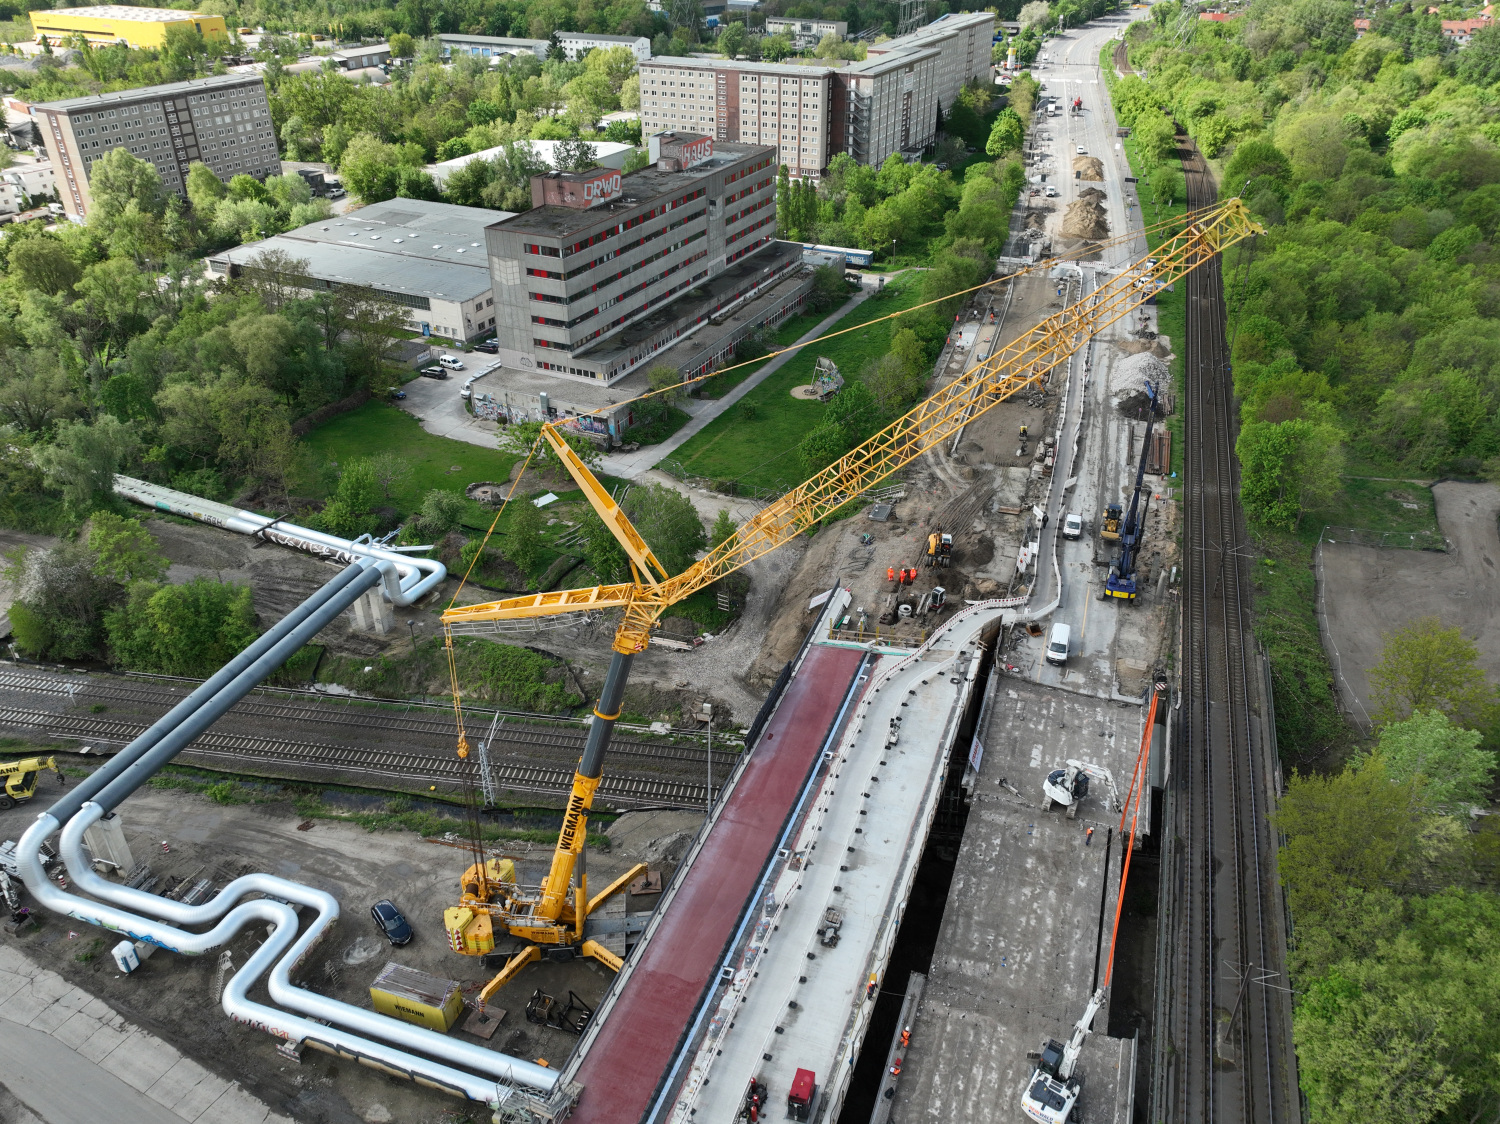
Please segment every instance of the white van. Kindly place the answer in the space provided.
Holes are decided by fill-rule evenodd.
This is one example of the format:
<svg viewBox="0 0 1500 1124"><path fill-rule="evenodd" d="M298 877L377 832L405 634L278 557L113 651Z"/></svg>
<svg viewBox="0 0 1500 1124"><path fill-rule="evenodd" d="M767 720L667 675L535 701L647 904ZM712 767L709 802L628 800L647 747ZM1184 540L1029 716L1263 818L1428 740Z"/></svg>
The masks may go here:
<svg viewBox="0 0 1500 1124"><path fill-rule="evenodd" d="M1070 626L1066 624L1053 624L1044 654L1047 662L1057 665L1066 664L1069 654L1071 631Z"/></svg>

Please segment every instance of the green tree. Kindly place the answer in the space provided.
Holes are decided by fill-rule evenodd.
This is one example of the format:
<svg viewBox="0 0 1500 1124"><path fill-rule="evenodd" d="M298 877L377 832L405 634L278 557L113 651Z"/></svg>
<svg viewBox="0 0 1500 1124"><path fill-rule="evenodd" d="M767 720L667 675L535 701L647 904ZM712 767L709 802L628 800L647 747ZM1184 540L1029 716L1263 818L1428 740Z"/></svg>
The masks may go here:
<svg viewBox="0 0 1500 1124"><path fill-rule="evenodd" d="M1013 109L1005 108L998 114L991 129L985 148L986 153L994 157L1001 157L1020 150L1024 141L1024 126L1020 118Z"/></svg>
<svg viewBox="0 0 1500 1124"><path fill-rule="evenodd" d="M186 186L188 198L194 212L201 221L211 223L216 209L220 201L226 197L228 190L223 182L213 170L201 162L195 161L189 167Z"/></svg>
<svg viewBox="0 0 1500 1124"><path fill-rule="evenodd" d="M1132 128L1132 136L1136 143L1137 149L1152 168L1176 157L1175 127L1171 119L1158 109L1148 109L1139 113Z"/></svg>
<svg viewBox="0 0 1500 1124"><path fill-rule="evenodd" d="M1185 198L1185 178L1181 169L1167 165L1161 165L1152 171L1150 177L1151 196L1154 203L1158 208L1170 208L1179 200Z"/></svg>
<svg viewBox="0 0 1500 1124"><path fill-rule="evenodd" d="M132 427L107 414L91 425L81 421L59 425L54 443L36 450L34 458L48 485L62 491L67 506L79 518L110 504L113 496L114 476L134 455L140 444Z"/></svg>
<svg viewBox="0 0 1500 1124"><path fill-rule="evenodd" d="M1405 721L1391 723L1381 728L1378 750L1392 779L1398 782L1419 779L1429 805L1446 814L1467 815L1471 808L1485 805L1496 766L1495 754L1480 748L1482 734L1453 724L1443 712L1434 711L1416 711Z"/></svg>
<svg viewBox="0 0 1500 1124"><path fill-rule="evenodd" d="M392 450L385 450L371 458L371 466L383 498L388 501L392 499L395 492L401 489L411 477L413 469L410 461Z"/></svg>
<svg viewBox="0 0 1500 1124"><path fill-rule="evenodd" d="M153 164L134 156L123 148L114 148L95 162L89 172L89 187L92 199L89 224L114 222L129 212L160 218L166 210L166 194L159 174Z"/></svg>
<svg viewBox="0 0 1500 1124"><path fill-rule="evenodd" d="M318 518L320 528L346 539L373 532L378 524L372 509L379 503L380 489L372 463L367 459L356 459L343 465L335 492L326 503Z"/></svg>
<svg viewBox="0 0 1500 1124"><path fill-rule="evenodd" d="M1272 821L1285 840L1280 848L1279 871L1293 916L1313 921L1326 920L1348 891L1402 887L1419 853L1424 807L1421 781L1415 778L1394 783L1384 760L1377 755L1334 776L1294 773Z"/></svg>
<svg viewBox="0 0 1500 1124"><path fill-rule="evenodd" d="M65 244L58 239L50 236L24 239L10 252L8 266L10 275L23 287L50 295L65 293L76 285L82 277L82 271Z"/></svg>
<svg viewBox="0 0 1500 1124"><path fill-rule="evenodd" d="M1255 521L1290 530L1296 528L1307 511L1325 506L1339 492L1343 462L1342 435L1334 425L1305 418L1295 418L1279 423L1256 421L1243 425L1235 448L1242 467L1241 497L1247 516Z"/></svg>
<svg viewBox="0 0 1500 1124"><path fill-rule="evenodd" d="M253 602L250 588L199 577L185 584L160 586L149 582L136 582L130 588L124 605L105 614L105 627L112 656L118 664L134 670L190 677L207 677L251 643L256 635Z"/></svg>
<svg viewBox="0 0 1500 1124"><path fill-rule="evenodd" d="M736 536L738 532L738 526L727 509L720 509L709 532L708 545L711 550L716 549Z"/></svg>
<svg viewBox="0 0 1500 1124"><path fill-rule="evenodd" d="M101 648L104 613L119 593L119 586L96 572L96 556L83 543L65 543L50 550L24 550L9 556L6 577L16 598L8 613L17 646L26 654L42 658L74 660L97 656Z"/></svg>
<svg viewBox="0 0 1500 1124"><path fill-rule="evenodd" d="M503 451L512 452L525 457L535 447L536 451L532 461L533 467L543 470L566 471L548 441L541 439L541 422L515 422L503 427L499 434L499 446ZM566 444L590 469L598 465L601 455L599 445L581 433L563 426L557 430Z"/></svg>
<svg viewBox="0 0 1500 1124"><path fill-rule="evenodd" d="M632 489L625 502L626 513L670 576L689 568L707 541L702 522L690 500L680 492L664 485L654 483L644 488L638 486Z"/></svg>
<svg viewBox="0 0 1500 1124"><path fill-rule="evenodd" d="M539 561L544 545L542 534L545 521L542 513L528 497L518 496L512 502L513 510L508 521L505 556L529 577Z"/></svg>
<svg viewBox="0 0 1500 1124"><path fill-rule="evenodd" d="M1381 659L1369 672L1368 677L1377 707L1375 719L1380 724L1398 723L1421 711L1437 711L1467 729L1487 729L1496 721L1497 693L1478 664L1478 647L1456 626L1446 627L1434 616L1415 620L1385 635Z"/></svg>
<svg viewBox="0 0 1500 1124"><path fill-rule="evenodd" d="M388 41L392 56L396 58L411 58L415 55L416 44L412 36L403 32L397 32L389 36Z"/></svg>
<svg viewBox="0 0 1500 1124"><path fill-rule="evenodd" d="M94 570L96 574L122 585L138 580L159 581L165 576L169 565L156 540L137 519L123 517L107 511L98 511L91 515L87 547L95 556Z"/></svg>
<svg viewBox="0 0 1500 1124"><path fill-rule="evenodd" d="M585 559L599 581L603 583L610 583L623 580L629 576L629 559L623 548L594 510L590 508L580 518L579 525Z"/></svg>
<svg viewBox="0 0 1500 1124"><path fill-rule="evenodd" d="M469 509L468 501L460 493L442 489L433 489L424 496L417 520L421 535L436 540L459 528Z"/></svg>

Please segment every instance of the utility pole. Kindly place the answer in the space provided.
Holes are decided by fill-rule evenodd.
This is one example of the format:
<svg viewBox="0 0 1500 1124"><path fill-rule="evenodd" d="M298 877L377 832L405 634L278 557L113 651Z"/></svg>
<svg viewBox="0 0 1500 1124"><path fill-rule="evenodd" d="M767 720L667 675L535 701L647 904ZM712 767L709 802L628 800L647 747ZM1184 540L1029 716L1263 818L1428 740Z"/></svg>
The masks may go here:
<svg viewBox="0 0 1500 1124"><path fill-rule="evenodd" d="M707 793L706 800L707 812L711 814L714 801L712 782L712 747L711 743L712 731L712 704L705 704L703 709L707 720Z"/></svg>

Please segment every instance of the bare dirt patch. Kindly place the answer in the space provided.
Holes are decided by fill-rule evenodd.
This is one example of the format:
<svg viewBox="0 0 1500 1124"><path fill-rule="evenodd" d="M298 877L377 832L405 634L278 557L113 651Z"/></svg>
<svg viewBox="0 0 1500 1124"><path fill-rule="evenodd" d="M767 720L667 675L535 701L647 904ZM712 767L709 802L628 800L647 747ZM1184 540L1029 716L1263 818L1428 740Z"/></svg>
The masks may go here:
<svg viewBox="0 0 1500 1124"><path fill-rule="evenodd" d="M1480 666L1493 677L1500 677L1500 530L1500 486L1444 482L1433 486L1439 523L1449 545L1448 553L1403 549L1387 549L1324 541L1317 554L1323 641L1334 666L1341 703L1355 721L1368 726L1372 709L1367 671L1380 660L1385 634L1419 618L1435 616L1447 626L1457 626L1478 645Z"/></svg>

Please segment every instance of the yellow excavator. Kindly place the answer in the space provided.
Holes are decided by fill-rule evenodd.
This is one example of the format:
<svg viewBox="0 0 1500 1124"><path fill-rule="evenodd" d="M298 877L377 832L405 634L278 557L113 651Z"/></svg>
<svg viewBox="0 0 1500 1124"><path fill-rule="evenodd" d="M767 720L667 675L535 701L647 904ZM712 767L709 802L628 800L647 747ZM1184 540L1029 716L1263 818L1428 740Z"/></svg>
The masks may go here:
<svg viewBox="0 0 1500 1124"><path fill-rule="evenodd" d="M470 821L473 862L463 875L459 905L445 910L444 923L454 951L481 956L494 950L496 932L528 942L480 992L480 1007L526 965L549 953L560 958L588 955L618 971L623 961L584 934L588 915L645 868L636 866L591 900L581 863L589 816L634 655L644 650L660 616L670 607L795 538L1018 392L1040 385L1093 336L1228 247L1262 231L1238 198L1189 215L1153 252L1102 281L1093 293L1034 326L824 469L759 511L729 538L681 573L670 576L605 487L595 478L554 422L543 423L540 434L629 557L631 582L550 592L464 606L452 605L442 614L461 758L469 757L453 643L453 625L534 618L581 611L615 610L620 614L612 658L573 783L547 880L538 887L520 885L513 861L487 857L479 840L477 815ZM1057 262L1041 262L1030 270L1048 269Z"/></svg>
<svg viewBox="0 0 1500 1124"><path fill-rule="evenodd" d="M65 783L53 757L32 757L9 763L0 763L0 777L4 777L4 791L0 795L0 810L6 810L32 799L37 791L39 773L44 770L50 770L58 777L59 785Z"/></svg>

